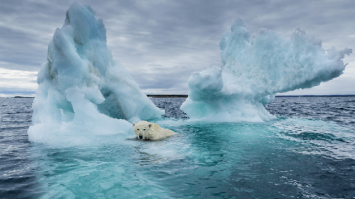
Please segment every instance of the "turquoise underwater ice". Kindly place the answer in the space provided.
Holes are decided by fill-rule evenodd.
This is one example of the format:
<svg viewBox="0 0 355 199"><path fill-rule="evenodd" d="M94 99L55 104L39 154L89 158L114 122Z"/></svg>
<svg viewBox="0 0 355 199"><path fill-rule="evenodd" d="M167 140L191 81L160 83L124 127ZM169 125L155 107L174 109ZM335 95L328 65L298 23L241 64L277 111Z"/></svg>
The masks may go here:
<svg viewBox="0 0 355 199"><path fill-rule="evenodd" d="M352 152L355 148L355 137L353 129L341 126L333 122L327 122L319 120L296 118L280 118L274 121L259 123L242 122L236 123L222 123L190 122L172 118L157 121L160 125L178 132L179 136L156 142L123 141L119 135L103 135L95 137L95 144L53 148L37 145L31 148L31 152L37 172L36 177L44 198L72 198L76 197L89 198L95 197L114 198L176 198L187 197L208 198L212 197L265 198L313 197L322 196L326 198L351 194L351 182L355 173L351 168L355 158ZM177 99L165 99L173 103Z"/></svg>

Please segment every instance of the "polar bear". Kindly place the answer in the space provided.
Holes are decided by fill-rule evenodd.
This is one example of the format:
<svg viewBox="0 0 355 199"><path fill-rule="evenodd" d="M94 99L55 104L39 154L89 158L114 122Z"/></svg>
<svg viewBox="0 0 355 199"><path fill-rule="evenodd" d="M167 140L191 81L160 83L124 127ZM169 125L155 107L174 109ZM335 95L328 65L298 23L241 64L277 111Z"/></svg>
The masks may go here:
<svg viewBox="0 0 355 199"><path fill-rule="evenodd" d="M145 140L159 140L173 135L178 133L176 133L168 129L161 128L158 124L145 121L141 121L137 123L138 124L133 123L133 128L134 132L136 135L136 139Z"/></svg>

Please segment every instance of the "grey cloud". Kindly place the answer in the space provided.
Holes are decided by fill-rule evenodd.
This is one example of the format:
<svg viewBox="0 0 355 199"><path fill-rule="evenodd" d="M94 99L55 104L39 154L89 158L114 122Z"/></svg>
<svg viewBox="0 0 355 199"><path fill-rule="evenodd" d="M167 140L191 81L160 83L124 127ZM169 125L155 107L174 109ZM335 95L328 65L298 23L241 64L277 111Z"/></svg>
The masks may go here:
<svg viewBox="0 0 355 199"><path fill-rule="evenodd" d="M354 21L355 15L353 11L355 2L351 0L345 1L312 1L258 0L252 1L216 0L192 1L188 0L170 1L149 1L137 0L127 1L123 0L117 1L91 1L78 0L78 4L90 4L95 11L97 17L102 18L107 30L108 47L112 50L113 57L121 62L130 72L142 89L170 89L187 93L187 80L193 71L199 71L214 65L220 66L220 58L219 41L223 33L229 30L232 23L236 18L241 18L252 33L258 32L260 28L272 29L288 37L298 26L310 35L314 35L323 40L324 47L328 48L335 45L339 50L347 47L355 49L355 37L349 37L355 33ZM47 46L56 28L60 28L63 24L65 17L65 12L74 1L70 0L58 1L24 0L0 2L0 35L0 62L11 63L1 66L10 69L29 70L34 71L39 70L41 64L46 61ZM346 61L355 61L355 57L353 53ZM149 73L149 77L143 76Z"/></svg>
<svg viewBox="0 0 355 199"><path fill-rule="evenodd" d="M172 67L174 68L167 68L163 66L155 65L157 66L151 66L149 71L141 71L133 73L133 76L140 85L141 89L157 88L158 89L169 89L173 87L183 81L186 85L185 87L187 87L187 80L194 71L194 69L188 66L183 66L183 65Z"/></svg>

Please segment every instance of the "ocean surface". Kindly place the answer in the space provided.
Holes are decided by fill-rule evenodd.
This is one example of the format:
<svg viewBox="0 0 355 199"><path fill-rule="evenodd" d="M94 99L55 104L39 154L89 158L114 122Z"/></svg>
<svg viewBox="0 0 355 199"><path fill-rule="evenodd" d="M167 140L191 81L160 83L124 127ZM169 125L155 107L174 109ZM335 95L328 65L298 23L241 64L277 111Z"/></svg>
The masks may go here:
<svg viewBox="0 0 355 199"><path fill-rule="evenodd" d="M31 124L33 98L0 98L0 198L244 198L355 198L355 97L278 97L266 107L273 114L277 116L277 120L261 123L216 123L192 122L179 108L185 98L153 98L152 101L167 112L162 119L153 121L180 134L161 141L131 141L115 135L96 136L95 144L86 145L81 144L61 147L28 142L27 130ZM73 131L73 139L77 135Z"/></svg>

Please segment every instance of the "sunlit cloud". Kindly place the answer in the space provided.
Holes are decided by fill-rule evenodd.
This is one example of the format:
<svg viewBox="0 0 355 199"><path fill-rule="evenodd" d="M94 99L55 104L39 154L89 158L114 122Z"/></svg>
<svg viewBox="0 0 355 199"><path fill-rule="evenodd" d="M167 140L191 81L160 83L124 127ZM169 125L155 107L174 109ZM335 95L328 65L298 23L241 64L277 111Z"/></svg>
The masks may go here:
<svg viewBox="0 0 355 199"><path fill-rule="evenodd" d="M14 95L18 94L19 95L23 94L28 95L33 94L35 89L37 89L38 85L36 81L37 77L37 72L32 71L14 70L2 68L0 68L0 94L2 94L2 96Z"/></svg>

